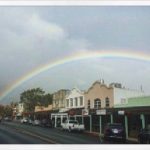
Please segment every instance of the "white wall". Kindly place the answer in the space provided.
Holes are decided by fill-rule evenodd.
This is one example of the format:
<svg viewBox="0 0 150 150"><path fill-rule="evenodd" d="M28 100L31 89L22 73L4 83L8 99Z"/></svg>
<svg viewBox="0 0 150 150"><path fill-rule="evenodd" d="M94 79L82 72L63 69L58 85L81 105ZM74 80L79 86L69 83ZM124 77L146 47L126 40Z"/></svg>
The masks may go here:
<svg viewBox="0 0 150 150"><path fill-rule="evenodd" d="M65 103L66 103L66 100L69 99L69 107L67 107L67 104L65 104L66 109L67 108L78 108L84 107L84 93L79 90L80 89L75 88L71 90L69 95L66 96L66 98ZM83 98L83 105L80 105L80 99L81 95ZM73 105L74 106L70 107L70 101L71 97L73 100ZM75 100L76 96L78 100L78 106L75 106Z"/></svg>
<svg viewBox="0 0 150 150"><path fill-rule="evenodd" d="M24 108L23 103L19 103L18 106L18 113L22 113L24 110Z"/></svg>
<svg viewBox="0 0 150 150"><path fill-rule="evenodd" d="M145 95L144 92L135 90L128 89L114 88L114 105L118 104L122 104L122 99L126 100L125 101L126 104L128 102L128 98L135 97L144 96Z"/></svg>

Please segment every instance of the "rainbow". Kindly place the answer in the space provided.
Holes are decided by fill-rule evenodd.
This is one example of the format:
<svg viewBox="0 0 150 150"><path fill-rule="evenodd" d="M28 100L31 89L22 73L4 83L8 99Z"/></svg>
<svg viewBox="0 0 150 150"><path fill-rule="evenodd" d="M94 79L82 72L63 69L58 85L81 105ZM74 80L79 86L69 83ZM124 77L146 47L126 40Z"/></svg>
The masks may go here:
<svg viewBox="0 0 150 150"><path fill-rule="evenodd" d="M134 52L127 50L122 51L120 52L112 50L111 51L107 50L101 51L94 51L94 52L83 50L82 52L71 55L68 56L58 60L51 62L48 63L44 65L42 65L36 68L30 72L29 72L17 80L8 87L3 91L0 94L0 101L15 89L21 85L25 82L34 77L47 70L58 66L61 65L75 61L83 60L87 59L96 58L123 58L135 60L146 61L150 61L150 55L142 53L143 52Z"/></svg>

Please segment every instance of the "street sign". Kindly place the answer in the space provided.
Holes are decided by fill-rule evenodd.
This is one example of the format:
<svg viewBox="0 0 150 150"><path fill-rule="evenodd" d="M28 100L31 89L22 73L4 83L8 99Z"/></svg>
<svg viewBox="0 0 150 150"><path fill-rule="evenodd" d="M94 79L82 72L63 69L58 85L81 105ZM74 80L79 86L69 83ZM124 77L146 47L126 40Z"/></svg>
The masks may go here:
<svg viewBox="0 0 150 150"><path fill-rule="evenodd" d="M89 110L87 109L83 109L82 112L83 117L84 116L89 114Z"/></svg>
<svg viewBox="0 0 150 150"><path fill-rule="evenodd" d="M124 115L125 113L125 111L124 110L120 110L119 112L118 110L118 115Z"/></svg>
<svg viewBox="0 0 150 150"><path fill-rule="evenodd" d="M103 110L96 110L96 114L99 115L106 115L106 109L101 109Z"/></svg>

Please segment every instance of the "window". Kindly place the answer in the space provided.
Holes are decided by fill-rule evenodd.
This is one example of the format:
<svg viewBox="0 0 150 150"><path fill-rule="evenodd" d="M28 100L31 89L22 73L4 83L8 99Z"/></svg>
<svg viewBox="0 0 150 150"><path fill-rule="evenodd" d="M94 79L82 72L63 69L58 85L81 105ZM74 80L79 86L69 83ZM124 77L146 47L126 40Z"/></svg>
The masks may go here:
<svg viewBox="0 0 150 150"><path fill-rule="evenodd" d="M95 99L94 102L94 108L96 109L100 109L101 107L101 100L99 99Z"/></svg>
<svg viewBox="0 0 150 150"><path fill-rule="evenodd" d="M69 99L66 99L66 106L69 107Z"/></svg>
<svg viewBox="0 0 150 150"><path fill-rule="evenodd" d="M75 101L75 106L78 106L78 98L76 96Z"/></svg>
<svg viewBox="0 0 150 150"><path fill-rule="evenodd" d="M105 106L108 107L110 106L109 98L107 97L105 100Z"/></svg>
<svg viewBox="0 0 150 150"><path fill-rule="evenodd" d="M73 107L73 98L70 98L70 107Z"/></svg>
<svg viewBox="0 0 150 150"><path fill-rule="evenodd" d="M90 100L88 100L88 105L87 106L89 110L90 108Z"/></svg>
<svg viewBox="0 0 150 150"><path fill-rule="evenodd" d="M84 105L83 104L83 96L80 96L80 106Z"/></svg>
<svg viewBox="0 0 150 150"><path fill-rule="evenodd" d="M127 103L127 99L123 98L121 100L121 104L126 104Z"/></svg>

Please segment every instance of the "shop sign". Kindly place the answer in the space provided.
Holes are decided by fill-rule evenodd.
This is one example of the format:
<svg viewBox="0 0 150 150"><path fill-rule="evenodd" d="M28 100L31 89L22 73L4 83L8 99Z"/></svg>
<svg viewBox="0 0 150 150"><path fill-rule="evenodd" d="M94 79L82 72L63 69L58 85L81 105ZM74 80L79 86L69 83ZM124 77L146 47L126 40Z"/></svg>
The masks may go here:
<svg viewBox="0 0 150 150"><path fill-rule="evenodd" d="M118 115L124 115L125 113L125 111L121 110L119 112L118 110Z"/></svg>
<svg viewBox="0 0 150 150"><path fill-rule="evenodd" d="M58 111L61 112L65 112L69 110L70 109L64 108L62 108Z"/></svg>
<svg viewBox="0 0 150 150"><path fill-rule="evenodd" d="M82 115L85 116L85 115L89 115L89 110L87 109L83 109L82 111Z"/></svg>
<svg viewBox="0 0 150 150"><path fill-rule="evenodd" d="M106 109L101 109L103 110L96 110L96 114L99 115L106 115Z"/></svg>

